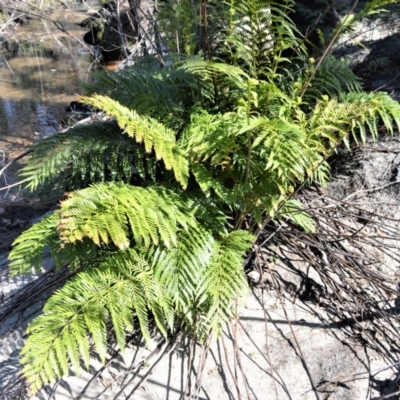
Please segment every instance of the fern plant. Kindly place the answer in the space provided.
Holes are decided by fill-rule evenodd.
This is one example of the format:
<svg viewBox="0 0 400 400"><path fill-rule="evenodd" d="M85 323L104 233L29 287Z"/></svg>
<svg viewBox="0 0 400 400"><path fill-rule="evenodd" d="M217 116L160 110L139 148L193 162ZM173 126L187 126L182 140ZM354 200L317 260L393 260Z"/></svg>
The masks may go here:
<svg viewBox="0 0 400 400"><path fill-rule="evenodd" d="M10 256L12 273L27 273L40 268L43 251L47 247L58 266L67 264L76 271L75 277L53 295L28 329L29 336L22 352L23 371L34 392L67 373L71 365L78 371L81 359L88 366L92 344L104 362L107 351L107 325L113 326L114 337L123 353L126 332L138 326L146 340L150 338L149 320L153 320L161 333L167 336L177 329L184 329L200 340L220 331L224 323L232 317L232 303L246 290L247 284L243 269L243 257L251 248L257 227L272 218L289 220L307 230L314 231L316 225L293 196L299 186L314 181L322 185L329 180L328 158L337 147L351 137L364 141L370 132L375 138L381 123L392 133L395 125L400 126L400 106L385 93L363 93L347 65L327 58L323 75L319 73L301 45L297 46L299 54L294 63L282 56L288 46L296 45L293 25L286 15L289 2L283 8L274 2L247 0L228 3L227 43L235 43L235 52L226 56L230 63L192 58L152 72L143 72L140 65L120 74L102 75L81 101L102 111L107 116L99 122L75 127L46 139L36 145L22 175L32 195L58 197L59 208L26 231L16 240ZM318 91L310 83L310 75L318 81ZM247 27L240 26L241 17L246 17ZM265 39L261 34L263 29L269 30Z"/></svg>

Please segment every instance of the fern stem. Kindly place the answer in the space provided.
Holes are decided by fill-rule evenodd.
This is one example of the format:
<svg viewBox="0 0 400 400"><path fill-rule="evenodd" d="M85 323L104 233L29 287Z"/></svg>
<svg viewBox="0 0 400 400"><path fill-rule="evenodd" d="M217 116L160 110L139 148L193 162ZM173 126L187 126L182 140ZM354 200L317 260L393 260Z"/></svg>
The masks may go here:
<svg viewBox="0 0 400 400"><path fill-rule="evenodd" d="M302 99L309 86L316 73L324 60L327 57L331 50L337 39L341 33L348 19L356 7L358 3L358 0L356 0L353 5L350 11L349 12L343 20L339 27L337 31L329 43L323 54L319 59L316 66L306 81L301 92L300 97Z"/></svg>
<svg viewBox="0 0 400 400"><path fill-rule="evenodd" d="M247 158L246 162L245 183L246 184L248 183L250 176L251 159L252 147L252 137L251 130L249 130L247 136ZM248 127L250 124L251 113L252 91L252 83L250 79L248 81L247 94L246 115L246 120Z"/></svg>
<svg viewBox="0 0 400 400"><path fill-rule="evenodd" d="M293 54L296 54L299 48L304 44L317 27L319 23L334 6L336 2L332 1L325 9L324 12L319 15L310 30L309 31L307 27L307 31L302 39L293 51Z"/></svg>

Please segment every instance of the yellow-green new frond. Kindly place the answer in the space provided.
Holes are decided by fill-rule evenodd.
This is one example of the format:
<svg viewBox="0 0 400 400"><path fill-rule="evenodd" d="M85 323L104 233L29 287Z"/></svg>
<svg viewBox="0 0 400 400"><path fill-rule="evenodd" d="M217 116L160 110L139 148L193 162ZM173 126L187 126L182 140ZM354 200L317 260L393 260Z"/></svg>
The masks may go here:
<svg viewBox="0 0 400 400"><path fill-rule="evenodd" d="M326 137L330 142L330 148L334 148L344 139L348 144L348 133L351 132L355 141L361 140L362 142L366 142L367 133L371 135L374 140L378 135L379 124L383 123L384 127L393 135L393 120L400 129L400 105L387 94L382 92L372 93L360 92L362 93L348 93L340 102L336 98L330 99L325 96L316 106L307 123L309 132L309 138L314 137L315 140L319 140L318 137Z"/></svg>
<svg viewBox="0 0 400 400"><path fill-rule="evenodd" d="M144 188L121 184L111 183L102 183L70 194L69 198L61 203L60 218L58 228L63 243L75 243L89 237L96 245L112 243L120 249L127 249L133 244L148 247L152 244L163 243L167 248L176 243L176 236L179 229L186 229L190 226L197 226L193 210L189 208L181 196L169 190L161 188Z"/></svg>
<svg viewBox="0 0 400 400"><path fill-rule="evenodd" d="M370 93L350 93L345 97L343 102L353 107L353 113L350 127L354 137L357 141L358 135L364 143L366 139L364 132L363 127L367 128L375 140L377 140L379 124L382 123L388 132L393 134L393 125L396 124L398 131L400 128L400 104L386 93L382 92L375 92Z"/></svg>
<svg viewBox="0 0 400 400"><path fill-rule="evenodd" d="M204 112L195 114L192 118L192 122L183 135L181 144L185 149L191 162L190 169L203 192L209 197L213 192L227 205L260 215L264 212L261 205L277 204L275 200L281 195L286 193L298 183L312 176L319 166L326 152L326 148L322 137L310 136L307 128L307 124L289 120L283 111L282 117L270 118L259 116L249 116L239 111L213 115ZM287 108L291 108L293 104L287 104ZM287 109L285 104L281 109Z"/></svg>
<svg viewBox="0 0 400 400"><path fill-rule="evenodd" d="M308 170L313 167L313 162L318 153L324 150L321 142L308 140L307 133L303 126L290 121L276 119L272 120L265 118L258 118L251 122L255 129L260 129L256 135L252 146L261 157L266 162L265 167L266 172L275 171L282 183L282 187L285 192L285 186L292 184L296 181L302 181L307 175Z"/></svg>
<svg viewBox="0 0 400 400"><path fill-rule="evenodd" d="M200 112L193 115L191 122L184 134L182 141L182 145L185 149L192 162L203 162L207 161L214 166L227 164L235 153L241 149L240 142L236 140L235 135L237 131L237 125L241 123L236 113L215 114L215 115L204 112Z"/></svg>
<svg viewBox="0 0 400 400"><path fill-rule="evenodd" d="M92 339L96 350L104 363L107 353L107 321L111 321L117 342L122 351L125 347L125 332L133 329L133 317L137 316L143 337L150 340L148 312L156 308L153 306L156 302L161 309L169 307L164 300L164 292L158 281L153 278L153 273L146 259L132 249L109 257L99 268L80 273L50 298L43 309L44 313L35 319L28 328L29 336L22 352L23 373L31 385L33 392L38 391L43 384L49 383L66 374L71 362L76 372L79 372L81 358L87 369L89 364L89 345L88 334ZM161 316L159 321L164 322Z"/></svg>
<svg viewBox="0 0 400 400"><path fill-rule="evenodd" d="M117 101L105 96L97 95L90 97L83 97L79 100L89 105L102 109L108 115L116 118L119 125L127 135L133 138L139 143L144 143L146 152L154 151L157 159L163 161L168 170L173 170L176 180L185 188L188 180L188 170L187 161L182 150L175 142L175 133L153 118L139 115L135 110L131 110L121 104Z"/></svg>

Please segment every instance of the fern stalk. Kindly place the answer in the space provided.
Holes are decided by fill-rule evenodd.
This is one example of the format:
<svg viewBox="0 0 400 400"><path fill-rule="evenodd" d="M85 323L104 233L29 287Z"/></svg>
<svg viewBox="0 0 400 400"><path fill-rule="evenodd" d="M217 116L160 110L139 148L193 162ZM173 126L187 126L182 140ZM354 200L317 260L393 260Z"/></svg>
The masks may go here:
<svg viewBox="0 0 400 400"><path fill-rule="evenodd" d="M319 59L315 67L306 81L302 89L300 94L300 98L302 98L307 90L311 82L318 70L324 60L330 53L333 46L336 42L341 33L346 25L346 24L357 5L359 0L356 0L353 4L352 8L346 15L343 20L340 24L332 39L330 41L328 45Z"/></svg>

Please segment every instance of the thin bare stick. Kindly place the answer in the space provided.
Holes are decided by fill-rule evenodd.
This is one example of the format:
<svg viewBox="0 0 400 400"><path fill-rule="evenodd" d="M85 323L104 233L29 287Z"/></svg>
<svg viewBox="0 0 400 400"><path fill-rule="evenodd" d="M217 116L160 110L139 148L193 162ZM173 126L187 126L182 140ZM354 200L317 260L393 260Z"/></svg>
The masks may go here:
<svg viewBox="0 0 400 400"><path fill-rule="evenodd" d="M213 336L212 332L208 338L205 346L203 346L201 356L200 355L197 371L198 376L197 376L194 393L192 398L193 400L197 400L199 396L202 385L202 381L203 373L205 366L206 359L209 352L211 343Z"/></svg>
<svg viewBox="0 0 400 400"><path fill-rule="evenodd" d="M227 349L224 338L224 335L221 335L221 339L224 351L226 363L231 376L234 382L236 388L237 394L237 399L239 400L241 399L241 395L239 386L236 378L229 361Z"/></svg>
<svg viewBox="0 0 400 400"><path fill-rule="evenodd" d="M27 181L28 179L29 178L25 179L16 183L0 188L0 191L7 190L13 187L18 186Z"/></svg>
<svg viewBox="0 0 400 400"><path fill-rule="evenodd" d="M19 160L27 155L33 151L34 150L29 150L25 152L13 159L4 166L0 171L0 176L12 165Z"/></svg>
<svg viewBox="0 0 400 400"><path fill-rule="evenodd" d="M235 319L231 322L234 324L233 329L233 341L235 354L235 358L241 372L246 391L247 397L249 399L251 398L250 393L249 386L247 380L246 373L245 375L244 370L241 362L239 349L238 346L238 322L239 318L238 313L238 303L236 299L235 304Z"/></svg>
<svg viewBox="0 0 400 400"><path fill-rule="evenodd" d="M400 181L395 181L384 185L370 189L361 189L357 191L346 197L343 201L347 201L351 198L360 193L369 193L374 192L385 189L385 188L399 184L400 184Z"/></svg>
<svg viewBox="0 0 400 400"><path fill-rule="evenodd" d="M189 346L189 355L187 363L186 383L185 386L184 395L184 399L187 400L190 398L191 384L190 386L191 380L191 375L192 371L195 346L195 339L193 338L188 337L189 341L190 341Z"/></svg>
<svg viewBox="0 0 400 400"><path fill-rule="evenodd" d="M240 320L238 320L238 323L250 341L267 363L274 372L275 374L279 379L279 381L271 375L281 386L286 393L289 399L293 400L287 387L283 379L280 375L278 371L276 370L272 364L264 354L262 350L259 347L250 334L244 326Z"/></svg>
<svg viewBox="0 0 400 400"><path fill-rule="evenodd" d="M273 379L273 381L274 389L276 393L276 397L278 398L278 393L274 376L274 368L272 368L272 362L270 357L268 339L268 333L267 314L265 308L264 293L265 291L263 279L263 272L260 261L259 264L259 271L261 279L262 303L264 320L265 334L265 345L268 361L271 367L271 375ZM259 246L261 247L270 239L272 235L271 235ZM282 225L280 225L277 230L273 231L277 234L282 227ZM256 257L259 258L259 252L256 252Z"/></svg>

